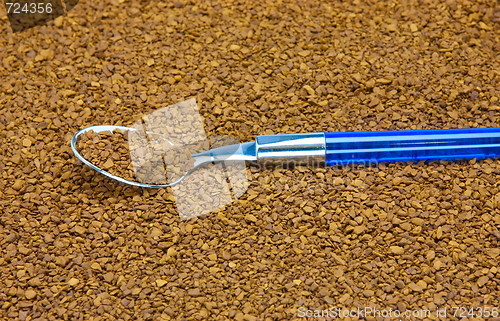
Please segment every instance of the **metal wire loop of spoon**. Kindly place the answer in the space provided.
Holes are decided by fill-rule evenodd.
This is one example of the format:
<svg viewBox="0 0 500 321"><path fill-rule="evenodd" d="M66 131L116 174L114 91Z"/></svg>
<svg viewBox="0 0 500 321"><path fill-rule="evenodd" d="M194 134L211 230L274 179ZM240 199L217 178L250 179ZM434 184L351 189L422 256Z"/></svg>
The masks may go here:
<svg viewBox="0 0 500 321"><path fill-rule="evenodd" d="M186 176L190 174L202 165L218 161L245 160L251 161L256 160L255 151L255 143L245 143L226 146L216 148L200 153L190 155L194 158L194 163L192 168L174 182L167 184L149 184L132 181L123 178L112 174L104 170L93 164L83 157L78 151L76 147L80 137L84 133L91 131L97 133L107 131L111 132L118 129L123 132L127 131L135 131L138 129L129 127L110 125L98 125L85 128L77 132L71 139L71 148L76 157L86 165L98 172L114 180L133 186L151 188L156 188L171 187L180 183ZM167 140L172 146L173 143L162 137L160 138Z"/></svg>

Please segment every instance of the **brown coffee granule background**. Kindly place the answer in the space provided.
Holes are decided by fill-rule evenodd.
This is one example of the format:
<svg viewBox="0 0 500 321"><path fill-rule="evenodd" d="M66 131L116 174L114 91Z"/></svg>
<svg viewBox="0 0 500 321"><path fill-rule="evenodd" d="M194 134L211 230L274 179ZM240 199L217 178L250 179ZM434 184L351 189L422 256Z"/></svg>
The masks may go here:
<svg viewBox="0 0 500 321"><path fill-rule="evenodd" d="M434 309L455 306L499 306L499 160L408 164L381 164L374 168L274 169L247 168L251 186L238 201L208 215L182 222L178 216L170 189L146 190L118 184L82 165L72 154L68 142L79 129L98 124L131 125L142 115L195 96L209 136L232 136L243 142L253 140L256 135L301 132L498 127L499 105L500 6L497 1L359 1L343 2L305 1L261 1L147 2L114 0L103 2L82 1L67 15L45 25L14 35L8 25L5 11L0 11L0 173L0 316L7 320L285 320L297 318L297 308L319 309L365 306L389 309Z"/></svg>

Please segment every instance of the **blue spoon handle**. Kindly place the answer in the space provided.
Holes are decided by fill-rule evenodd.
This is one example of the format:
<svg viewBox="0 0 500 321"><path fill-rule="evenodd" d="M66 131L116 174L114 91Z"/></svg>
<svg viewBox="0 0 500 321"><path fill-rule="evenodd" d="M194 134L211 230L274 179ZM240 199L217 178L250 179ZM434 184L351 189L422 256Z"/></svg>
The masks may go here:
<svg viewBox="0 0 500 321"><path fill-rule="evenodd" d="M331 166L340 164L353 163L357 164L364 163L407 161L434 160L434 159L447 160L500 157L500 128L487 128L483 129L456 129L434 130L386 131L360 132L345 132L325 133L326 153L326 164Z"/></svg>

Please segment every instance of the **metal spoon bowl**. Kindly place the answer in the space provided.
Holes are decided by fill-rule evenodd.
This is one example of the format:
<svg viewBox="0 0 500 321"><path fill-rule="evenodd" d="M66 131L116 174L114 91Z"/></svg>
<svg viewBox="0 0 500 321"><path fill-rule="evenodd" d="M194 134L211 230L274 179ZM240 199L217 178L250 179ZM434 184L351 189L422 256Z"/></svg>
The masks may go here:
<svg viewBox="0 0 500 321"><path fill-rule="evenodd" d="M190 174L202 165L209 163L220 161L243 160L253 161L257 159L255 152L255 143L253 142L230 145L212 149L207 151L191 155L194 159L194 163L192 168L174 182L167 184L151 184L141 183L134 181L127 180L121 177L112 174L102 169L85 159L78 151L76 146L82 134L91 131L97 133L107 131L111 132L118 129L123 132L127 131L135 131L138 129L129 127L110 125L97 125L85 128L77 132L71 139L71 148L76 157L86 165L98 172L112 179L132 186L152 188L160 188L173 186L181 182L186 176ZM174 145L172 142L167 139L157 135L157 139L167 140L169 144ZM153 134L146 131L148 135Z"/></svg>

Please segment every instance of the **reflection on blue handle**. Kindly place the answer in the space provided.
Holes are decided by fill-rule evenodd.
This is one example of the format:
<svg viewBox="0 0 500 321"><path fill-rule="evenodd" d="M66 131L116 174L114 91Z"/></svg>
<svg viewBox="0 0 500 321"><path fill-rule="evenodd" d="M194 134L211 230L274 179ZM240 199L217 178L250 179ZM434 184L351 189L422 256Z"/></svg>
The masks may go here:
<svg viewBox="0 0 500 321"><path fill-rule="evenodd" d="M355 163L356 164L367 164L381 162L432 160L436 159L445 160L500 157L500 128L486 128L484 129L456 129L434 130L389 131L359 132L347 132L325 133L326 145L326 164L331 165Z"/></svg>

